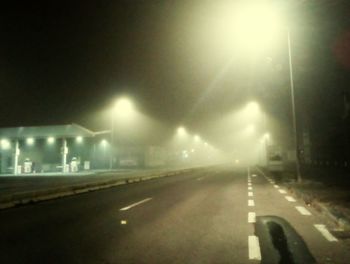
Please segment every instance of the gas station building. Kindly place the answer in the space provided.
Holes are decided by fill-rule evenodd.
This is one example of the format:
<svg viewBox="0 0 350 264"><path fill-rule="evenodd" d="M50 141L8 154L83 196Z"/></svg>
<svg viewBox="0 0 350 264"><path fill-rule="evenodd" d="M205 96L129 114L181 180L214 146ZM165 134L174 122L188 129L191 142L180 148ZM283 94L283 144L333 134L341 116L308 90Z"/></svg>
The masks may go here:
<svg viewBox="0 0 350 264"><path fill-rule="evenodd" d="M91 170L91 160L96 156L103 158L105 163L108 163L108 155L106 152L106 147L107 141L103 139L104 145L104 157L102 149L100 153L96 153L96 146L98 140L101 141L100 133L96 133L77 124L70 124L66 125L42 126L23 127L0 128L0 173L5 174L13 174L17 175L25 173L68 172L75 172L79 170Z"/></svg>

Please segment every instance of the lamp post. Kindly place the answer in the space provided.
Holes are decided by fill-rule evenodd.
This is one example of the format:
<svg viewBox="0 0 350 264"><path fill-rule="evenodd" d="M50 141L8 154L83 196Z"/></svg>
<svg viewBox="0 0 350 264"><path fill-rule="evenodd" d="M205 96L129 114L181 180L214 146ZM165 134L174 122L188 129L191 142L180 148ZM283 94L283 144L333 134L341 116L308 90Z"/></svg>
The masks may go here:
<svg viewBox="0 0 350 264"><path fill-rule="evenodd" d="M292 110L293 126L293 131L294 137L296 165L297 181L301 183L302 179L300 168L300 164L298 146L299 146L298 141L296 114L295 100L294 87L293 70L292 59L290 31L288 29L287 31L288 52L289 70L290 85L291 95Z"/></svg>
<svg viewBox="0 0 350 264"><path fill-rule="evenodd" d="M111 140L110 154L109 169L112 170L113 168L114 151L114 112L114 108L111 112L111 116L110 133L110 142Z"/></svg>

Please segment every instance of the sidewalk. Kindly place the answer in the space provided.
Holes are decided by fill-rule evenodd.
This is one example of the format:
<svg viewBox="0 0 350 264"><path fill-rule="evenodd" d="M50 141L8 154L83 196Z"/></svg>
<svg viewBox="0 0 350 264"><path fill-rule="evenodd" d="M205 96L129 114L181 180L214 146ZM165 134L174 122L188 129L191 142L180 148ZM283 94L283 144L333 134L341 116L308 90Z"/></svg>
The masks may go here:
<svg viewBox="0 0 350 264"><path fill-rule="evenodd" d="M306 204L312 206L325 215L333 222L336 224L340 231L347 232L346 236L350 238L350 174L344 170L329 168L328 169L315 167L304 167L302 170L303 183L297 183L294 176L292 176L293 172L289 171L284 176L282 182L278 183L279 185L283 185L291 192L300 198L303 199ZM259 167L267 174L269 174L266 168Z"/></svg>

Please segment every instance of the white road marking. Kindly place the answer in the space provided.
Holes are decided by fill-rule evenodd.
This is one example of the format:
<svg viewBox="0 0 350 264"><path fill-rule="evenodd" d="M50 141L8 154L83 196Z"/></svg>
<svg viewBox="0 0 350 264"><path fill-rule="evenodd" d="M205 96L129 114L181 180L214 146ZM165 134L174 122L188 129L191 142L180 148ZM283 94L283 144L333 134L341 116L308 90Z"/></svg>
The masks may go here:
<svg viewBox="0 0 350 264"><path fill-rule="evenodd" d="M250 185L248 188L248 190L252 190L253 189Z"/></svg>
<svg viewBox="0 0 350 264"><path fill-rule="evenodd" d="M261 254L260 249L259 238L256 236L248 236L248 240L249 254L249 259L252 260L261 260Z"/></svg>
<svg viewBox="0 0 350 264"><path fill-rule="evenodd" d="M256 174L252 174L252 177L257 177L257 175Z"/></svg>
<svg viewBox="0 0 350 264"><path fill-rule="evenodd" d="M334 242L338 241L337 238L336 238L329 232L325 226L325 225L320 224L316 224L314 225L317 230L329 241L332 242Z"/></svg>
<svg viewBox="0 0 350 264"><path fill-rule="evenodd" d="M126 225L127 223L127 221L125 220L121 220L121 225Z"/></svg>
<svg viewBox="0 0 350 264"><path fill-rule="evenodd" d="M252 197L253 196L253 192L248 192L248 196Z"/></svg>
<svg viewBox="0 0 350 264"><path fill-rule="evenodd" d="M250 182L248 182L248 186L251 186L253 184Z"/></svg>
<svg viewBox="0 0 350 264"><path fill-rule="evenodd" d="M248 206L255 206L254 200L250 200L252 199L248 200Z"/></svg>
<svg viewBox="0 0 350 264"><path fill-rule="evenodd" d="M120 211L125 211L131 209L131 208L139 205L146 202L150 201L152 198L147 198L145 199L140 201L125 207L121 208Z"/></svg>
<svg viewBox="0 0 350 264"><path fill-rule="evenodd" d="M275 188L279 188L279 186L278 185L274 185Z"/></svg>
<svg viewBox="0 0 350 264"><path fill-rule="evenodd" d="M255 212L248 212L248 223L255 223L256 221L256 216Z"/></svg>
<svg viewBox="0 0 350 264"><path fill-rule="evenodd" d="M285 190L281 189L277 190L282 194L286 194L287 192Z"/></svg>
<svg viewBox="0 0 350 264"><path fill-rule="evenodd" d="M296 202L296 201L293 197L289 196L285 196L285 199L290 202Z"/></svg>
<svg viewBox="0 0 350 264"><path fill-rule="evenodd" d="M306 215L311 215L311 214L305 207L301 206L295 206L295 208L301 213L299 214Z"/></svg>

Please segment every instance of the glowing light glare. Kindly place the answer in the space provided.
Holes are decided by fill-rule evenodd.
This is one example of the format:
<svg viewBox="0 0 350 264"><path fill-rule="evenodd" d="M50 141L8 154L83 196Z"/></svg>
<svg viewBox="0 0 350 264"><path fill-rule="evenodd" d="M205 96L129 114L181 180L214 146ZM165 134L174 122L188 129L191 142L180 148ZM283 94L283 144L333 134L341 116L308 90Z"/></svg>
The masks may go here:
<svg viewBox="0 0 350 264"><path fill-rule="evenodd" d="M106 139L102 139L101 144L101 145L105 147L107 144L107 140Z"/></svg>
<svg viewBox="0 0 350 264"><path fill-rule="evenodd" d="M195 149L191 149L191 152L194 153L195 151Z"/></svg>
<svg viewBox="0 0 350 264"><path fill-rule="evenodd" d="M28 138L27 137L26 142L28 145L33 145L34 143L34 138Z"/></svg>
<svg viewBox="0 0 350 264"><path fill-rule="evenodd" d="M206 142L204 142L204 146L207 147L208 147L208 143Z"/></svg>
<svg viewBox="0 0 350 264"><path fill-rule="evenodd" d="M194 137L194 141L197 142L199 142L201 139L199 135L195 135Z"/></svg>
<svg viewBox="0 0 350 264"><path fill-rule="evenodd" d="M178 127L177 130L177 134L181 136L184 136L186 133L186 129L185 128L181 126L182 127Z"/></svg>
<svg viewBox="0 0 350 264"><path fill-rule="evenodd" d="M118 99L115 105L115 111L116 111L121 114L128 114L132 112L133 106L133 105L130 99L126 98L122 98Z"/></svg>
<svg viewBox="0 0 350 264"><path fill-rule="evenodd" d="M77 144L78 143L82 143L83 139L83 137L81 136L77 136L76 139Z"/></svg>
<svg viewBox="0 0 350 264"><path fill-rule="evenodd" d="M9 149L10 147L10 141L5 139L3 139L0 141L1 145L1 148L4 149Z"/></svg>
<svg viewBox="0 0 350 264"><path fill-rule="evenodd" d="M253 101L254 102L249 102L246 107L247 113L250 115L257 115L259 112L259 107L258 103L257 103Z"/></svg>
<svg viewBox="0 0 350 264"><path fill-rule="evenodd" d="M269 133L265 133L264 135L264 139L269 140L270 138L270 134Z"/></svg>
<svg viewBox="0 0 350 264"><path fill-rule="evenodd" d="M235 161L236 165L237 164L240 162L237 158Z"/></svg>
<svg viewBox="0 0 350 264"><path fill-rule="evenodd" d="M53 144L55 142L55 138L53 137L48 137L47 140L48 145L49 144Z"/></svg>
<svg viewBox="0 0 350 264"><path fill-rule="evenodd" d="M183 150L182 153L182 157L185 159L189 157L188 152L187 150Z"/></svg>
<svg viewBox="0 0 350 264"><path fill-rule="evenodd" d="M236 34L239 46L251 50L261 50L274 41L277 37L280 30L284 23L277 9L272 5L265 2L249 1L245 1L236 6L234 14L232 13L234 33Z"/></svg>

